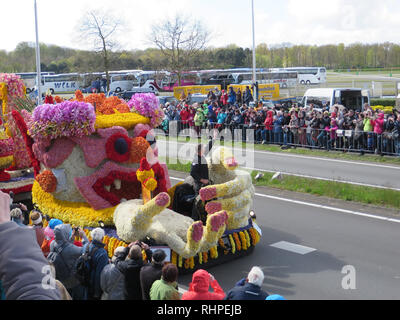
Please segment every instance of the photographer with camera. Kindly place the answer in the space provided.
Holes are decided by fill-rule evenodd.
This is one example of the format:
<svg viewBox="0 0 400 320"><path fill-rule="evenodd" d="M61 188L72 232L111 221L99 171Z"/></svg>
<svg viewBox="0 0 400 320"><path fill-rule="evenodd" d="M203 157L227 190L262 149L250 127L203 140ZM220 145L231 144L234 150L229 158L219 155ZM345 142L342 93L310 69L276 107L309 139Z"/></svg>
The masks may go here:
<svg viewBox="0 0 400 320"><path fill-rule="evenodd" d="M79 235L83 240L84 245L89 242L83 230L79 228L75 230L72 229L71 225L65 224L58 224L54 230L55 237L50 246L50 252L47 258L54 266L56 270L56 277L65 287L67 289L73 300L86 300L86 292L84 286L81 285L74 273L74 267L77 260L83 253L83 249L73 244L74 239L76 235Z"/></svg>
<svg viewBox="0 0 400 320"><path fill-rule="evenodd" d="M118 268L125 277L125 285L124 292L125 300L142 300L142 291L140 281L140 272L144 264L143 254L142 251L146 254L147 262L151 261L152 257L152 252L147 244L137 241L132 243L127 247L125 251L125 255L122 255L117 258L116 264Z"/></svg>

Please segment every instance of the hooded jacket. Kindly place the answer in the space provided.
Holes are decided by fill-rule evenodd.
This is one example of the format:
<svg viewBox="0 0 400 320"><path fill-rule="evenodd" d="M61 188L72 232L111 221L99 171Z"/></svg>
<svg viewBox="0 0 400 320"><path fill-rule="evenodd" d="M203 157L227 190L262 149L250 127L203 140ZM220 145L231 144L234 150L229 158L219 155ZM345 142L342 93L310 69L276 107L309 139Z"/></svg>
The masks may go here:
<svg viewBox="0 0 400 320"><path fill-rule="evenodd" d="M272 111L268 111L267 113L267 117L264 123L265 127L266 130L271 131L273 130L273 125L274 121L273 116L274 115Z"/></svg>
<svg viewBox="0 0 400 320"><path fill-rule="evenodd" d="M378 116L378 119L371 121L371 124L374 128L374 133L378 134L382 134L384 130L384 113L380 113Z"/></svg>
<svg viewBox="0 0 400 320"><path fill-rule="evenodd" d="M73 275L73 270L75 263L79 257L83 254L82 248L74 245L70 240L72 229L70 225L63 224L57 226L54 231L55 237L54 241L51 242L50 248L50 252L54 252L56 249L60 249L63 246L65 246L61 253L62 258L65 262L65 267L63 263L63 268L67 268L67 272L69 273L69 277L65 280L61 281L67 289L74 288L80 284L77 278ZM83 243L84 245L88 243L88 239L84 239ZM56 269L56 275L61 271Z"/></svg>
<svg viewBox="0 0 400 320"><path fill-rule="evenodd" d="M207 271L203 270L198 270L193 274L192 281L189 287L189 291L183 294L182 300L224 300L225 294L223 290L218 283L217 280L210 282L210 275ZM210 284L214 292L209 292Z"/></svg>
<svg viewBox="0 0 400 320"><path fill-rule="evenodd" d="M124 300L124 291L125 281L124 276L120 270L119 270L115 264L107 264L103 269L101 273L100 280L101 287L103 294L102 300Z"/></svg>

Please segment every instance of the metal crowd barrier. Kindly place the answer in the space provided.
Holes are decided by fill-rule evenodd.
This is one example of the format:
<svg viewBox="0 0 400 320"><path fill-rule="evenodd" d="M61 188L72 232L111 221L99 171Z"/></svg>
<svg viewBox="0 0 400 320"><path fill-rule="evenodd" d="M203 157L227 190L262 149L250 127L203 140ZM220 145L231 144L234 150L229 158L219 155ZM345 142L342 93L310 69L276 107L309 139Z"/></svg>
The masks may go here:
<svg viewBox="0 0 400 320"><path fill-rule="evenodd" d="M400 137L390 132L385 132L380 135L373 132L368 132L339 129L332 133L322 129L302 128L292 129L283 127L281 132L277 132L265 130L265 125L259 127L240 124L221 124L204 122L201 126L196 126L193 122L177 121L171 121L166 125L161 125L158 129L163 131L165 135L196 138L197 137L215 136L216 131L220 138L230 141L259 144L276 145L289 147L317 149L368 154L378 154L388 156L400 156Z"/></svg>

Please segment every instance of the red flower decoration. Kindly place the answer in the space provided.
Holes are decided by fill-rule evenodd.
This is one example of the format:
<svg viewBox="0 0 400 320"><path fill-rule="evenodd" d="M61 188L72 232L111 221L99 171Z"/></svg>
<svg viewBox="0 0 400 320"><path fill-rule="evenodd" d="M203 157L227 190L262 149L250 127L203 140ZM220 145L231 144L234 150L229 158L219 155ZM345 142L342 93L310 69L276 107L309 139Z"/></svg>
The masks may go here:
<svg viewBox="0 0 400 320"><path fill-rule="evenodd" d="M56 191L57 187L57 180L56 178L51 171L47 170L46 170L36 177L36 180L44 191L48 193L52 193Z"/></svg>
<svg viewBox="0 0 400 320"><path fill-rule="evenodd" d="M111 160L122 163L127 162L130 158L130 153L132 144L132 140L127 136L122 134L115 134L109 138L106 144L106 151L107 157Z"/></svg>

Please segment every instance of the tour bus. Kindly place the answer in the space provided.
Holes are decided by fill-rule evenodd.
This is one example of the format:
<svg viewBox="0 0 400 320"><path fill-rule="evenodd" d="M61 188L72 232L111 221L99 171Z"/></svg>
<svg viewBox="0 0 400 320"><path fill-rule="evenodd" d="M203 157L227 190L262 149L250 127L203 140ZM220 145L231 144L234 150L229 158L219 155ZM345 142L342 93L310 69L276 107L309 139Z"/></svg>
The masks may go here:
<svg viewBox="0 0 400 320"><path fill-rule="evenodd" d="M20 76L24 83L26 88L26 93L28 94L34 91L35 86L36 82L37 74L36 72L31 72L29 73L16 73L16 75ZM56 73L54 72L42 72L41 75L41 77L49 75L53 75Z"/></svg>
<svg viewBox="0 0 400 320"><path fill-rule="evenodd" d="M363 111L365 102L366 103L370 104L370 97L369 90L352 88L325 88L321 89L310 89L306 91L301 102L305 107L309 107L312 103L316 109L322 110L329 107L331 113L333 111L333 105L342 105L348 109L352 109L356 111Z"/></svg>
<svg viewBox="0 0 400 320"><path fill-rule="evenodd" d="M187 71L181 73L181 83L179 84L178 78L178 74L175 72L167 74L163 79L161 83L161 87L157 87L156 89L160 91L169 92L173 92L175 87L182 86L193 86L198 85L200 84L200 80L197 71Z"/></svg>
<svg viewBox="0 0 400 320"><path fill-rule="evenodd" d="M169 84L162 82L168 79L171 74L171 73L167 71L142 71L137 75L138 81L139 82L138 87L146 89L150 89L156 92L165 85Z"/></svg>
<svg viewBox="0 0 400 320"><path fill-rule="evenodd" d="M134 87L135 87L139 86L138 73L128 73L126 74L111 74L110 77L110 90L111 92L115 92L117 93L125 91L129 91Z"/></svg>
<svg viewBox="0 0 400 320"><path fill-rule="evenodd" d="M41 92L45 94L48 90L52 94L72 93L77 90L81 89L80 83L81 79L80 74L76 73L71 74L46 75L41 78ZM35 90L37 90L37 83L35 86Z"/></svg>
<svg viewBox="0 0 400 320"><path fill-rule="evenodd" d="M327 72L326 68L322 67L289 67L291 68L286 68L272 69L273 72L279 72L284 71L297 72L298 74L298 79L300 84L305 85L319 84L326 83L327 79Z"/></svg>
<svg viewBox="0 0 400 320"><path fill-rule="evenodd" d="M279 72L260 72L256 73L256 79L259 84L279 84L281 88L291 88L295 87L298 83L298 73L293 71L283 71ZM231 75L231 76L234 81L234 84L241 85L251 85L253 81L253 73L235 73Z"/></svg>

